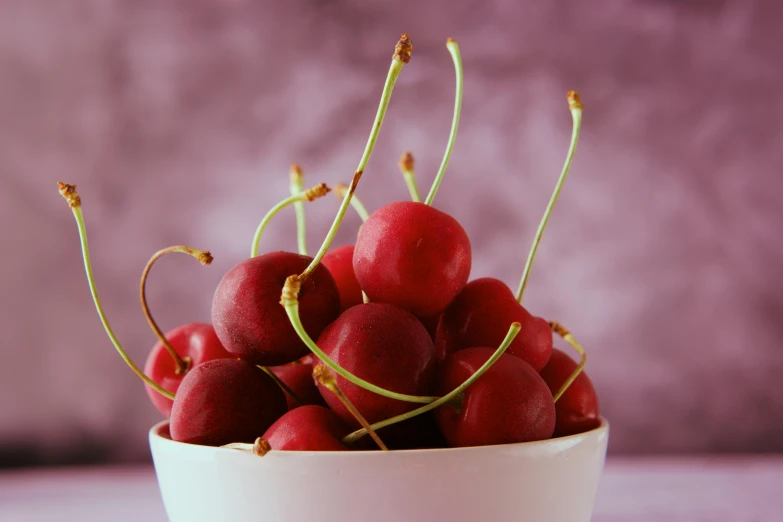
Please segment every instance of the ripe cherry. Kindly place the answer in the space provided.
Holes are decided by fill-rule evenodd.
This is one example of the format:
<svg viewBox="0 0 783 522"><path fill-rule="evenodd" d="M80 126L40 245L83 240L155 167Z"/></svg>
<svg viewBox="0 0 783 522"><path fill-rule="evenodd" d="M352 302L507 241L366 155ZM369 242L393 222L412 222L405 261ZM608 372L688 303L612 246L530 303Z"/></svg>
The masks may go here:
<svg viewBox="0 0 783 522"><path fill-rule="evenodd" d="M464 392L463 399L456 404L447 404L435 410L435 416L442 433L451 446L460 447L514 443L547 439L552 435L555 425L555 407L551 392L544 381L529 364L514 356L504 354ZM444 395L460 385L492 356L495 350L488 348L469 348L451 354L440 369L437 387L438 394Z"/></svg>
<svg viewBox="0 0 783 522"><path fill-rule="evenodd" d="M358 281L371 301L393 304L409 311L419 317L431 317L443 311L459 293L467 282L471 267L471 249L468 237L461 225L451 216L422 203L410 202L396 202L380 208L369 217L360 230L354 251L353 266Z"/></svg>
<svg viewBox="0 0 783 522"><path fill-rule="evenodd" d="M433 344L423 325L411 314L395 306L382 303L370 303L355 306L347 310L321 334L317 344L332 360L347 371L380 387L398 393L420 396L429 394L435 377L435 353ZM417 404L391 399L366 390L337 375L337 385L370 424L415 409ZM329 406L345 421L352 426L360 425L333 393L319 384L319 390Z"/></svg>
<svg viewBox="0 0 783 522"><path fill-rule="evenodd" d="M552 333L546 321L540 318L532 316L516 299L509 288L502 282L493 278L481 278L469 282L460 294L443 313L438 325L435 346L440 360L459 350L476 346L493 346L499 344L505 336L510 323L519 322L522 327L520 332L506 352L521 358L539 372L546 364L552 351Z"/></svg>
<svg viewBox="0 0 783 522"><path fill-rule="evenodd" d="M225 349L219 341L212 325L204 323L188 323L170 331L165 336L181 359L188 361L188 368L192 368L204 362L215 359L228 358L234 358ZM148 355L145 365L144 371L151 379L170 392L176 393L186 373L177 373L176 363L167 350L163 343L159 340ZM145 383L148 396L155 407L166 417L170 416L173 401L162 395Z"/></svg>
<svg viewBox="0 0 783 522"><path fill-rule="evenodd" d="M582 371L555 404L556 412L556 424L553 436L558 437L580 433L594 429L600 424L598 398L592 383L586 373ZM566 354L558 349L553 349L551 358L540 374L548 386L552 394L556 393L577 367L577 363Z"/></svg>
<svg viewBox="0 0 783 522"><path fill-rule="evenodd" d="M288 252L273 252L245 260L229 270L217 287L212 304L212 319L218 337L229 352L242 359L257 365L272 366L289 363L305 355L308 350L289 323L285 310L279 305L280 295L286 278L292 274L300 273L310 264L311 258ZM312 336L318 336L324 328L338 316L340 309L340 298L334 279L325 267L318 265L307 279L303 280L299 298L301 318L306 331Z"/></svg>
<svg viewBox="0 0 783 522"><path fill-rule="evenodd" d="M332 411L322 406L314 405L305 405L293 409L286 413L267 429L263 436L273 450L302 451L348 451L347 447L341 442L341 438L350 433L350 427L337 415Z"/></svg>
<svg viewBox="0 0 783 522"><path fill-rule="evenodd" d="M269 368L280 380L292 390L300 402L293 398L289 393L284 390L289 410L305 405L325 405L326 404L315 384L312 377L313 365L311 356L304 356L306 357L289 364Z"/></svg>
<svg viewBox="0 0 783 522"><path fill-rule="evenodd" d="M341 312L351 307L363 303L362 290L355 275L352 262L354 250L354 245L343 245L326 253L322 260L322 264L327 268L333 277L337 285L340 294Z"/></svg>
<svg viewBox="0 0 783 522"><path fill-rule="evenodd" d="M240 442L252 442L264 432L287 411L285 396L273 379L254 365L238 359L215 359L196 366L188 372L179 387L171 410L170 433L173 441L214 446Z"/></svg>

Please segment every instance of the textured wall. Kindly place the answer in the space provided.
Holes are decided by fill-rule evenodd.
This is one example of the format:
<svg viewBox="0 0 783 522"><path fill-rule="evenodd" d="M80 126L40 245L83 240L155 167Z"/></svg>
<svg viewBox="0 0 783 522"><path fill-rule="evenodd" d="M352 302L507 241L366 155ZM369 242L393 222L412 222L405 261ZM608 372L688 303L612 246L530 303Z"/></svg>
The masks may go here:
<svg viewBox="0 0 783 522"><path fill-rule="evenodd" d="M147 458L146 429L158 419L137 380L114 353L94 313L82 270L75 225L54 184L57 179L79 184L91 239L97 283L116 333L140 363L154 342L138 306L137 281L146 259L157 249L180 242L211 250L217 260L207 269L184 257L164 259L148 282L151 306L164 330L191 320L208 320L212 293L223 272L247 255L254 227L269 206L287 194L288 163L301 162L310 182L347 182L362 152L397 36L409 31L416 49L398 84L378 146L357 193L370 208L408 196L395 162L405 148L415 151L422 186L434 177L448 133L453 97L453 69L444 42L449 35L460 41L466 73L463 119L452 162L436 203L463 223L474 244L474 276L494 275L515 286L538 220L562 164L571 126L564 91L578 88L586 105L583 136L571 175L542 246L526 299L534 313L565 322L591 352L588 367L613 428L612 452L754 452L783 450L783 354L778 341L783 331L783 247L779 235L783 216L781 67L783 7L773 0L532 2L450 2L174 0L162 2L4 0L0 5L0 230L2 240L0 406L0 464ZM295 249L292 211L277 219L263 240L262 249ZM334 198L309 205L311 249L322 239L338 203ZM350 214L340 240L348 241L359 222Z"/></svg>

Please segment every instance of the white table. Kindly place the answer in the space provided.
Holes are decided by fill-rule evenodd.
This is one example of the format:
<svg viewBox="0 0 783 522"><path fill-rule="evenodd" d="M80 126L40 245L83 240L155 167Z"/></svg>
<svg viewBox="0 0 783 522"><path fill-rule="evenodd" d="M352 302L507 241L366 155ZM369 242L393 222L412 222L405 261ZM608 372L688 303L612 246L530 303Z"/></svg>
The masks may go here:
<svg viewBox="0 0 783 522"><path fill-rule="evenodd" d="M609 458L601 485L593 518L596 522L783 522L783 456L765 457L645 458ZM153 471L151 467L123 468L104 468L8 471L0 473L0 522L78 521L83 522L165 522L166 518Z"/></svg>

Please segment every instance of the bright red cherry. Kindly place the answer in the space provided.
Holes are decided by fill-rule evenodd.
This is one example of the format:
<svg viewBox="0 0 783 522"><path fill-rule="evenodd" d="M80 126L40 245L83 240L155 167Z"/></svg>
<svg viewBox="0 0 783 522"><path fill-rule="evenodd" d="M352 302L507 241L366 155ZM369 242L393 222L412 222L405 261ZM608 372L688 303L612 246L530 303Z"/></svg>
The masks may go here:
<svg viewBox="0 0 783 522"><path fill-rule="evenodd" d="M321 262L329 271L335 280L340 294L341 312L351 307L363 303L362 290L356 278L353 267L352 262L354 250L354 245L343 245L326 253Z"/></svg>
<svg viewBox="0 0 783 522"><path fill-rule="evenodd" d="M598 398L592 383L587 374L583 370L556 403L556 423L554 436L558 437L580 433L594 429L600 425ZM555 394L577 367L577 363L566 354L558 349L553 349L551 358L540 374L548 386L552 394Z"/></svg>
<svg viewBox="0 0 783 522"><path fill-rule="evenodd" d="M506 352L520 358L539 371L546 365L552 351L552 335L548 323L543 319L531 315L517 300L506 284L494 278L481 278L469 282L462 291L443 313L439 322L435 342L437 352L440 360L461 349L477 346L498 346L507 334L510 323L517 322L521 323L521 330Z"/></svg>
<svg viewBox="0 0 783 522"><path fill-rule="evenodd" d="M322 406L312 405L306 405L291 410L278 419L262 436L269 444L272 450L303 451L347 451L348 448L340 440L352 430L343 420L332 411Z"/></svg>
<svg viewBox="0 0 783 522"><path fill-rule="evenodd" d="M428 396L432 388L436 370L434 346L425 328L413 315L393 305L381 303L369 303L355 306L347 310L333 323L324 330L317 342L318 346L335 362L349 372L382 388L407 395ZM372 423L410 411L420 405L388 398L366 390L348 381L339 375L335 375L338 386L368 422ZM358 422L331 391L319 384L319 390L329 406L345 421L351 425L358 427Z"/></svg>
<svg viewBox="0 0 783 522"><path fill-rule="evenodd" d="M358 281L371 301L393 304L409 311L419 317L432 317L445 309L464 287L468 279L471 267L471 247L466 232L453 217L422 203L412 202L395 202L380 208L369 217L360 230L354 251L353 266Z"/></svg>
<svg viewBox="0 0 783 522"><path fill-rule="evenodd" d="M219 340L212 325L204 323L188 323L170 331L164 335L180 357L190 359L189 367L192 368L206 361L223 358L235 358L225 350ZM144 369L144 373L166 390L176 394L185 374L176 374L176 364L163 343L159 341L153 348L147 358ZM170 415L173 402L145 384L148 396L155 407L166 417Z"/></svg>
<svg viewBox="0 0 783 522"><path fill-rule="evenodd" d="M196 366L187 373L177 392L171 412L170 433L173 440L188 443L215 446L238 442L251 443L287 411L285 396L275 381L256 366L238 359L215 359Z"/></svg>
<svg viewBox="0 0 783 522"><path fill-rule="evenodd" d="M514 443L547 439L552 435L555 425L555 408L552 395L544 381L529 364L516 357L504 353L493 365L464 392L464 397L457 410L453 405L445 405L435 410L435 416L442 433L451 446L460 447ZM446 359L440 370L437 388L437 395L444 395L456 388L475 372L491 357L495 350L490 348L469 348L452 354Z"/></svg>
<svg viewBox="0 0 783 522"><path fill-rule="evenodd" d="M289 363L308 353L308 349L291 326L285 310L280 304L280 295L287 277L304 271L313 258L286 252L273 252L245 260L229 270L217 287L212 304L212 318L216 333L227 351L244 360L261 366L274 366ZM317 337L325 327L340 315L340 297L335 281L325 267L318 265L311 275L303 281L299 297L300 317L307 333L312 337Z"/></svg>
<svg viewBox="0 0 783 522"><path fill-rule="evenodd" d="M303 405L320 405L325 406L325 402L316 386L312 376L313 372L313 368L312 359L308 356L297 361L286 365L277 366L269 368L277 377L295 393L297 397L302 403L297 402L290 394L284 391L286 398L289 410L296 408Z"/></svg>

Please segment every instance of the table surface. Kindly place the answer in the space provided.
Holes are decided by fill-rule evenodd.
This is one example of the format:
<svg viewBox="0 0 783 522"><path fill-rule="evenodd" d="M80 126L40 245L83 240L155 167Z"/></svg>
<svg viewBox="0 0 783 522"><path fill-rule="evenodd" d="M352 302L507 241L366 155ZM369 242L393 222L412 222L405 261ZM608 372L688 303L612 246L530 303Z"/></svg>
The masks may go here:
<svg viewBox="0 0 783 522"><path fill-rule="evenodd" d="M783 455L763 457L648 458L609 458L600 487L592 522L783 522ZM7 471L0 473L0 520L5 522L76 521L85 522L126 521L165 522L166 518L152 467L114 468L91 468Z"/></svg>

